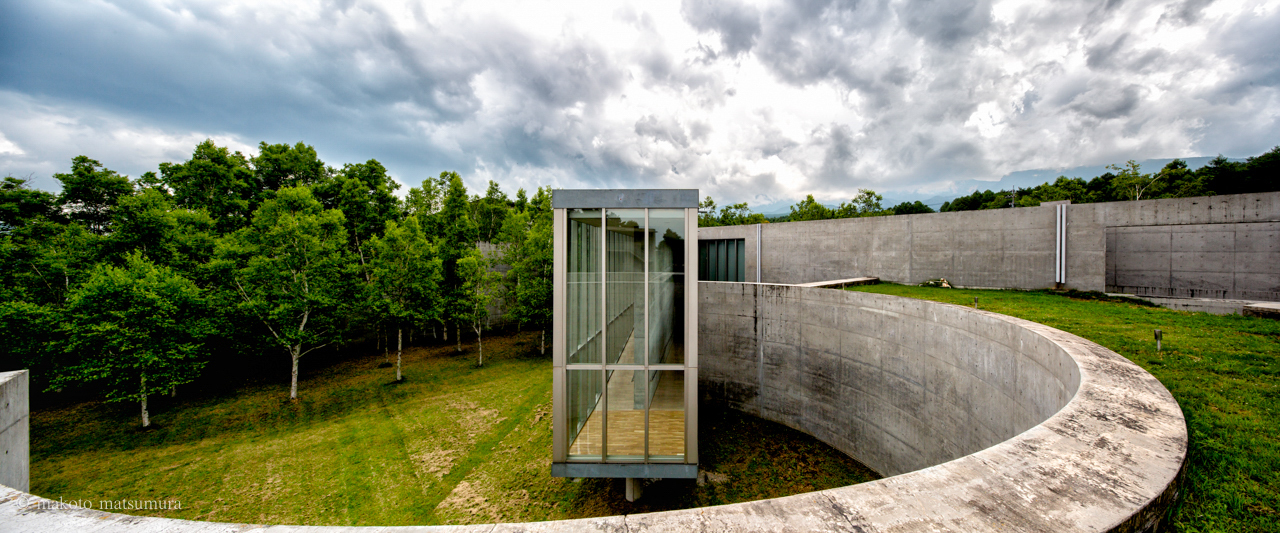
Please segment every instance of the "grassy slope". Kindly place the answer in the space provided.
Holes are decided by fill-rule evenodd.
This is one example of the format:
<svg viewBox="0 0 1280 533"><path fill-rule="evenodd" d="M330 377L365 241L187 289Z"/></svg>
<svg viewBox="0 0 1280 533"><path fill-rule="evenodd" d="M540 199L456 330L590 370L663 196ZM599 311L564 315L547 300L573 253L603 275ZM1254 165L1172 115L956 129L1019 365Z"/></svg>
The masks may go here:
<svg viewBox="0 0 1280 533"><path fill-rule="evenodd" d="M703 467L721 482L666 481L634 505L624 501L620 484L604 480L569 481L550 477L550 359L535 356L535 334L486 340L486 367L475 368L473 354L454 355L451 346L412 349L406 353L404 383L393 383L393 369L376 367L383 357L360 357L316 371L300 383L301 402L287 402L287 390L279 385L247 387L225 397L180 400L154 413L155 430L139 431L135 405L89 403L32 412L32 492L58 500L178 500L184 509L138 513L181 518L238 522L328 525L395 525L539 520L612 514L734 502L844 485L874 478L874 474L831 448L781 426L727 412L703 415ZM748 440L729 436L735 430L764 438Z"/></svg>
<svg viewBox="0 0 1280 533"><path fill-rule="evenodd" d="M1280 387L1276 387L1280 363L1280 321L1242 317L1180 312L1119 301L1093 301L1069 298L1054 293L930 288L885 284L850 289L972 306L975 296L981 309L1035 321L1085 337L1124 355L1159 378L1178 401L1186 417L1191 438L1191 450L1188 492L1174 520L1179 531L1280 531ZM1156 353L1152 330L1163 329L1163 352Z"/></svg>

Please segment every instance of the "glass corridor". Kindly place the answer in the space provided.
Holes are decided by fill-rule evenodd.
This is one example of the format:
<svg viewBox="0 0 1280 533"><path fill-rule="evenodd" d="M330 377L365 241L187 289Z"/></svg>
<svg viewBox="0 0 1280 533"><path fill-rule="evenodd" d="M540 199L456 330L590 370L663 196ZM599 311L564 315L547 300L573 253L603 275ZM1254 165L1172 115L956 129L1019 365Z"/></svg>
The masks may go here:
<svg viewBox="0 0 1280 533"><path fill-rule="evenodd" d="M686 455L685 372L684 362L686 213L684 209L567 209L567 248L565 318L567 421L568 456L569 460L683 461Z"/></svg>

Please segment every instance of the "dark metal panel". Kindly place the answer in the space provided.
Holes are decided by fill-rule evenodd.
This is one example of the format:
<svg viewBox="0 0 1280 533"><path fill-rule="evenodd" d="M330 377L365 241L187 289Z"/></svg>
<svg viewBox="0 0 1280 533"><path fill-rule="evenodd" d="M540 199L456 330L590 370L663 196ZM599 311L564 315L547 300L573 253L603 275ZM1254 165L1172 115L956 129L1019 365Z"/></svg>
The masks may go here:
<svg viewBox="0 0 1280 533"><path fill-rule="evenodd" d="M577 208L698 208L698 189L559 189L553 191L553 209Z"/></svg>
<svg viewBox="0 0 1280 533"><path fill-rule="evenodd" d="M689 479L696 478L698 469L697 464L665 463L552 463L552 477L593 478L684 478Z"/></svg>

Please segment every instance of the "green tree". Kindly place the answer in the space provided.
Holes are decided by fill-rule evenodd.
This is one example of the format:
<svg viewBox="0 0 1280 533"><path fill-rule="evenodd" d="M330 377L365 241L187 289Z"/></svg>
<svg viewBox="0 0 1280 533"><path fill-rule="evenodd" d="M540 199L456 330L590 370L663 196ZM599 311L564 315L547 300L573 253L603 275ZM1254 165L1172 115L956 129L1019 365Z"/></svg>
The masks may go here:
<svg viewBox="0 0 1280 533"><path fill-rule="evenodd" d="M89 280L74 292L68 304L63 330L67 338L66 351L76 354L77 364L61 369L53 381L55 386L70 383L93 383L101 386L107 401L140 401L142 427L151 425L146 403L150 395L169 391L196 378L204 364L201 358L203 339L210 331L203 312L204 300L200 290L194 283L169 269L152 263L137 252L127 256L125 269L104 265L94 270Z"/></svg>
<svg viewBox="0 0 1280 533"><path fill-rule="evenodd" d="M455 334L459 333L461 324L469 321L468 296L466 295L465 280L459 271L458 260L471 255L476 249L478 230L469 215L469 207L466 188L459 176L453 172L444 172L441 176L449 181L442 208L438 214L438 248L442 263L443 273L442 296L444 307L444 319L454 324ZM457 342L457 350L461 352L461 338Z"/></svg>
<svg viewBox="0 0 1280 533"><path fill-rule="evenodd" d="M137 194L121 199L113 215L113 233L107 238L116 255L121 257L129 251L137 250L153 262L174 268L190 279L198 281L200 276L199 267L210 262L216 237L216 226L206 211L175 208L169 199L162 191L152 188L144 188Z"/></svg>
<svg viewBox="0 0 1280 533"><path fill-rule="evenodd" d="M388 221L400 219L400 202L393 193L399 186L386 172L385 167L374 158L362 164L347 164L330 178L314 188L315 195L325 208L339 210L344 214L348 240L348 248L358 262L362 278L367 282L369 278L367 266L368 260L366 248L369 241L384 230Z"/></svg>
<svg viewBox="0 0 1280 533"><path fill-rule="evenodd" d="M490 180L485 196L474 203L474 217L477 227L478 240L485 242L496 242L499 234L510 209L510 202L505 194L501 190L497 182Z"/></svg>
<svg viewBox="0 0 1280 533"><path fill-rule="evenodd" d="M41 218L56 220L59 216L57 209L57 197L47 192L29 188L29 180L7 176L0 183L0 234L5 234L35 218Z"/></svg>
<svg viewBox="0 0 1280 533"><path fill-rule="evenodd" d="M502 241L506 247L505 262L511 267L504 279L507 285L506 295L511 300L510 317L522 325L531 324L542 330L540 352L545 354L545 332L551 321L552 307L553 226L551 204L551 193L549 188L539 188L525 211L512 215L504 228Z"/></svg>
<svg viewBox="0 0 1280 533"><path fill-rule="evenodd" d="M246 315L256 317L267 329L271 337L290 357L292 365L290 399L297 399L298 364L301 357L341 338L341 321L337 313L342 293L350 283L345 270L347 237L342 213L337 210L325 210L306 187L279 189L275 199L267 200L254 214L251 224L219 241L216 252L218 260L214 267L223 271L240 299L238 307Z"/></svg>
<svg viewBox="0 0 1280 533"><path fill-rule="evenodd" d="M860 188L855 196L848 202L843 202L832 214L834 218L848 218L872 216L878 216L884 214L884 210L881 204L883 197L871 190Z"/></svg>
<svg viewBox="0 0 1280 533"><path fill-rule="evenodd" d="M1154 175L1141 173L1140 165L1133 160L1129 160L1123 167L1118 165L1110 165L1106 167L1116 172L1115 177L1112 181L1112 187L1115 192L1115 196L1128 200L1141 200L1146 195L1155 192L1160 180L1167 176L1160 174Z"/></svg>
<svg viewBox="0 0 1280 533"><path fill-rule="evenodd" d="M918 200L914 202L902 202L888 211L895 215L934 213L935 211L925 204Z"/></svg>
<svg viewBox="0 0 1280 533"><path fill-rule="evenodd" d="M57 306L20 301L8 296L0 298L0 371L30 369L33 389L39 390L48 387L50 375L63 364L60 352L62 339L58 333L59 322L63 317L62 309Z"/></svg>
<svg viewBox="0 0 1280 533"><path fill-rule="evenodd" d="M317 185L327 178L327 168L313 147L300 142L293 146L286 144L269 144L263 141L259 145L259 154L251 158L256 188L254 202L255 206L266 200L274 197L276 191L282 188Z"/></svg>
<svg viewBox="0 0 1280 533"><path fill-rule="evenodd" d="M62 183L62 191L58 198L58 203L67 213L72 220L82 223L91 232L98 235L104 235L110 231L111 212L120 198L132 194L133 187L127 176L122 176L104 167L97 161L82 155L73 159L71 173L66 174L60 173L52 176Z"/></svg>
<svg viewBox="0 0 1280 533"><path fill-rule="evenodd" d="M699 202L698 208L699 218L698 227L715 227L720 225L716 210L717 205L713 198L708 195L703 201Z"/></svg>
<svg viewBox="0 0 1280 533"><path fill-rule="evenodd" d="M15 248L10 251L7 267L4 272L9 282L21 292L25 300L39 303L60 305L66 302L72 289L87 280L90 272L99 261L105 238L91 233L80 223L59 224L39 219L18 231L11 237Z"/></svg>
<svg viewBox="0 0 1280 533"><path fill-rule="evenodd" d="M371 255L371 274L369 302L378 317L394 324L397 334L396 380L401 381L401 371L404 328L436 319L439 313L439 284L441 280L441 263L434 246L420 228L416 218L411 217L400 223L389 221L382 237L374 237L369 244Z"/></svg>
<svg viewBox="0 0 1280 533"><path fill-rule="evenodd" d="M458 273L463 283L461 293L461 301L457 302L459 317L470 325L477 336L478 366L483 366L482 331L486 324L489 316L489 307L499 296L502 285L502 273L491 270L492 264L479 250L473 248L468 254L458 259L457 265Z"/></svg>
<svg viewBox="0 0 1280 533"><path fill-rule="evenodd" d="M227 233L246 226L252 214L251 201L255 195L254 178L248 159L239 152L231 152L227 147L219 147L211 140L206 139L196 147L189 161L177 164L165 162L160 164L160 182L171 192L175 206L191 210L205 209L214 221L220 233Z"/></svg>
<svg viewBox="0 0 1280 533"><path fill-rule="evenodd" d="M834 218L834 214L831 209L817 202L812 195L808 195L805 199L790 207L790 214L787 221L799 221L822 220Z"/></svg>
<svg viewBox="0 0 1280 533"><path fill-rule="evenodd" d="M405 199L405 209L407 215L417 217L424 232L430 235L438 235L440 226L438 214L443 208L449 185L448 173L443 171L439 177L429 177L423 180L420 187L411 188Z"/></svg>

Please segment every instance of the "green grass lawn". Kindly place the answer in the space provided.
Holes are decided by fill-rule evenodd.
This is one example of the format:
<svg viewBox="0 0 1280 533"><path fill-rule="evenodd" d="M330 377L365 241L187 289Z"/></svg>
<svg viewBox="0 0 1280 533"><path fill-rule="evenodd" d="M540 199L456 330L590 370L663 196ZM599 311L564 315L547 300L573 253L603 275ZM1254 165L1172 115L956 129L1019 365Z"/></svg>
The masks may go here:
<svg viewBox="0 0 1280 533"><path fill-rule="evenodd" d="M702 469L711 473L709 482L666 480L648 488L645 497L632 505L624 500L621 481L583 480L578 482L550 477L550 358L536 355L537 335L531 333L485 339L485 367L476 368L474 353L455 354L451 345L407 350L404 382L394 383L394 368L378 368L382 355L354 358L311 371L299 384L300 402L287 401L287 384L251 385L227 394L156 402L152 430L140 430L136 404L86 403L31 412L32 493L58 500L161 500L181 502L182 509L135 513L160 516L231 522L324 525L398 525L548 520L680 508L753 500L874 480L875 474L823 443L782 426L734 413L707 409L702 416Z"/></svg>
<svg viewBox="0 0 1280 533"><path fill-rule="evenodd" d="M1191 440L1187 490L1174 519L1177 530L1187 532L1230 531L1248 532L1280 531L1280 407L1280 387L1276 387L1280 363L1280 321L1236 316L1222 316L1174 311L1118 299L1090 300L1085 293L1068 297L1052 292L946 289L885 284L848 289L972 306L976 296L979 308L1042 323L1092 340L1121 354L1153 374L1169 389L1184 411ZM1152 331L1163 330L1163 351L1157 353Z"/></svg>

